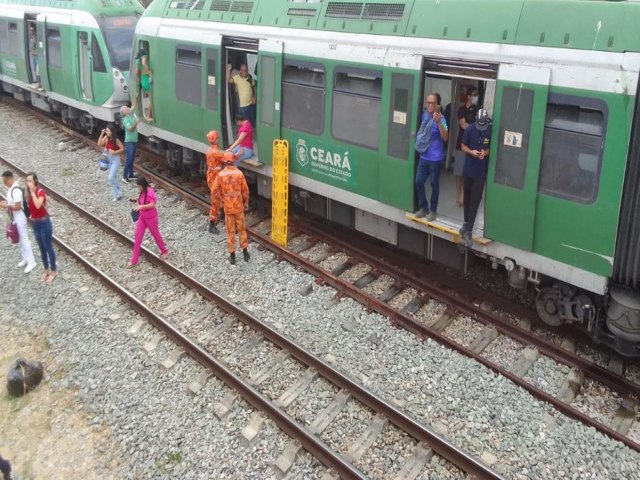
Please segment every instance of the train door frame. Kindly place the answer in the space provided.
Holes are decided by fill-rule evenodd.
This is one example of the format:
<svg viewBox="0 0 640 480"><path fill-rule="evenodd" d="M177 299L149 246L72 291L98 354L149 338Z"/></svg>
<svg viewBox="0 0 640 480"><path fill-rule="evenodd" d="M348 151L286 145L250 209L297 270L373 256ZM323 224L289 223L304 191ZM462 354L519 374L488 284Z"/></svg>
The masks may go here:
<svg viewBox="0 0 640 480"><path fill-rule="evenodd" d="M503 242L529 251L533 249L534 232L542 147L551 74L550 68L510 64L501 64L498 72L493 135L494 139L488 175L486 201L492 215L484 225L488 235L498 237ZM501 168L508 163L513 165L517 162L523 163L521 172L515 172L515 167ZM500 155L501 169L497 165L497 156Z"/></svg>
<svg viewBox="0 0 640 480"><path fill-rule="evenodd" d="M232 144L236 137L237 130L234 119L234 104L235 88L227 81L227 65L231 63L235 67L237 63L238 56L255 55L257 65L258 60L259 41L256 39L236 37L223 37L221 43L221 62L222 80L226 88L220 90L221 97L222 101L220 110L222 130L222 139L221 144L225 146ZM259 91L256 86L256 105L259 101ZM230 55L230 52L242 52L239 54ZM252 76L256 73L249 71ZM254 80L257 80L254 75Z"/></svg>
<svg viewBox="0 0 640 480"><path fill-rule="evenodd" d="M257 118L256 122L259 127L261 133L258 144L258 150L271 153L273 139L281 139L281 121L283 54L283 45L282 41L260 39L258 58L260 81L258 88L259 96L257 100Z"/></svg>
<svg viewBox="0 0 640 480"><path fill-rule="evenodd" d="M87 30L78 29L76 37L78 53L77 58L78 80L79 92L82 98L87 101L93 101L94 98L92 80L92 64L93 62L91 48L91 40L92 32Z"/></svg>
<svg viewBox="0 0 640 480"><path fill-rule="evenodd" d="M38 65L35 66L35 70L31 65L31 60L29 32L32 25L34 27L36 34L36 43L35 47L36 51L36 58L37 56L38 45L37 22L37 15L25 13L24 23L25 43L25 52L26 68L28 73L29 83L34 84L38 84Z"/></svg>
<svg viewBox="0 0 640 480"><path fill-rule="evenodd" d="M488 107L492 109L494 104L498 71L498 65L486 63L448 59L425 57L421 77L421 88L419 94L418 126L424 107L425 98L430 93L429 77L450 80L451 109L449 125L449 140L440 183L440 198L438 212L439 220L449 219L461 225L463 221L464 212L462 208L455 208L455 179L452 186L447 185L446 178L443 186L442 175L454 175L447 170L450 165L450 157L455 151L458 130L457 121L457 114L459 95L458 89L462 84L472 82L481 93L481 98L478 104L484 108ZM452 205L443 205L444 193L448 194L452 187L454 191ZM483 212L486 201L486 195L483 195L483 202L480 208ZM445 101L440 109L444 113ZM494 161L493 148L490 161ZM416 166L420 156L416 155ZM496 132L494 128L493 137L496 138Z"/></svg>
<svg viewBox="0 0 640 480"><path fill-rule="evenodd" d="M37 43L39 72L41 87L47 91L51 90L48 73L47 48L47 41L46 37L47 33L47 19L46 14L40 13L36 15L36 21Z"/></svg>
<svg viewBox="0 0 640 480"><path fill-rule="evenodd" d="M217 126L222 124L222 111L220 99L221 97L221 85L226 84L226 76L224 71L225 65L221 60L222 35L218 34L210 34L207 39L207 43L204 45L203 68L205 95L205 107L209 114L207 115L213 115L214 120L211 124Z"/></svg>

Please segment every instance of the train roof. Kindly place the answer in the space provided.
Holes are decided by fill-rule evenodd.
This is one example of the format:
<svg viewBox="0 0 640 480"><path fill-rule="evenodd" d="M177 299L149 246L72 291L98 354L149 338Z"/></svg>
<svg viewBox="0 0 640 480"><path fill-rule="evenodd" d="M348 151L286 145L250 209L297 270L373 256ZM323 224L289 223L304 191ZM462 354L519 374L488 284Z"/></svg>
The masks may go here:
<svg viewBox="0 0 640 480"><path fill-rule="evenodd" d="M96 15L104 14L105 15L118 15L133 11L142 12L144 7L136 0L0 0L0 5L10 5L26 9L32 9L35 11L41 7L83 11Z"/></svg>
<svg viewBox="0 0 640 480"><path fill-rule="evenodd" d="M268 27L297 28L317 30L378 35L386 35L535 46L541 46L617 52L640 51L640 2L636 0L389 0L385 1L339 0L154 0L145 12L145 16L246 24Z"/></svg>

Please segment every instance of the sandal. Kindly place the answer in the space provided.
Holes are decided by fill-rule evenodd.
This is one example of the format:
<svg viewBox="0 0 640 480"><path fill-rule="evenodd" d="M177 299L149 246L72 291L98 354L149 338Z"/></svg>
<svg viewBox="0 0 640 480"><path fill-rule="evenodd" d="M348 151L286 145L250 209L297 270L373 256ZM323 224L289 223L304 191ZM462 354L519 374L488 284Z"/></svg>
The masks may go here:
<svg viewBox="0 0 640 480"><path fill-rule="evenodd" d="M42 282L45 282L50 273L48 270L45 270L42 274L40 278L41 283Z"/></svg>
<svg viewBox="0 0 640 480"><path fill-rule="evenodd" d="M51 283L56 278L57 274L57 272L55 271L51 271L53 272L50 272L45 281L47 283Z"/></svg>
<svg viewBox="0 0 640 480"><path fill-rule="evenodd" d="M161 254L160 257L162 260L166 260L167 256L168 258L169 252L170 251L166 251L166 252Z"/></svg>
<svg viewBox="0 0 640 480"><path fill-rule="evenodd" d="M131 269L137 266L137 264L128 263L126 266L127 269Z"/></svg>

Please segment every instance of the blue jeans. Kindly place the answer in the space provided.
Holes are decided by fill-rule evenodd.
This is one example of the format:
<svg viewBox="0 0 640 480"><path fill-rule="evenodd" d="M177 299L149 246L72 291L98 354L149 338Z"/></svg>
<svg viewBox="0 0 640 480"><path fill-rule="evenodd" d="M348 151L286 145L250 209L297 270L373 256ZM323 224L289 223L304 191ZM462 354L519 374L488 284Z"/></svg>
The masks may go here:
<svg viewBox="0 0 640 480"><path fill-rule="evenodd" d="M34 235L40 250L43 265L46 270L56 271L56 256L53 248L52 235L52 224L48 214L43 220L33 220L32 222Z"/></svg>
<svg viewBox="0 0 640 480"><path fill-rule="evenodd" d="M428 161L420 159L418 165L415 182L418 197L419 207L426 212L437 212L439 193L439 180L442 161ZM429 178L431 179L431 211L429 208L429 204L426 198L426 183Z"/></svg>
<svg viewBox="0 0 640 480"><path fill-rule="evenodd" d="M242 149L243 153L238 157L234 163L237 167L242 160L250 159L253 155L253 150L246 147L236 146L232 151L233 155L238 155Z"/></svg>
<svg viewBox="0 0 640 480"><path fill-rule="evenodd" d="M109 169L108 180L112 188L113 198L116 199L121 197L121 191L118 179L118 168L120 164L120 160L119 156L115 155L111 155L109 158Z"/></svg>
<svg viewBox="0 0 640 480"><path fill-rule="evenodd" d="M256 123L256 106L253 104L243 107L239 107L238 112L244 115L244 118L249 120L253 128L254 127L255 129Z"/></svg>
<svg viewBox="0 0 640 480"><path fill-rule="evenodd" d="M133 166L137 148L137 142L124 142L125 152L125 163L124 167L123 178L128 179L133 178L134 176Z"/></svg>

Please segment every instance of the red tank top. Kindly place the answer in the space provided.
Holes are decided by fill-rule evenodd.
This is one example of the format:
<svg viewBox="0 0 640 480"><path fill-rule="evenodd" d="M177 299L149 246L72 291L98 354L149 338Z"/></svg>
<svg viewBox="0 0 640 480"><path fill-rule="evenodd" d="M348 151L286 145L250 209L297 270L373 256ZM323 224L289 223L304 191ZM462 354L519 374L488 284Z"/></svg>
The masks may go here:
<svg viewBox="0 0 640 480"><path fill-rule="evenodd" d="M105 148L114 151L118 150L117 142L113 139L109 139L106 141Z"/></svg>

